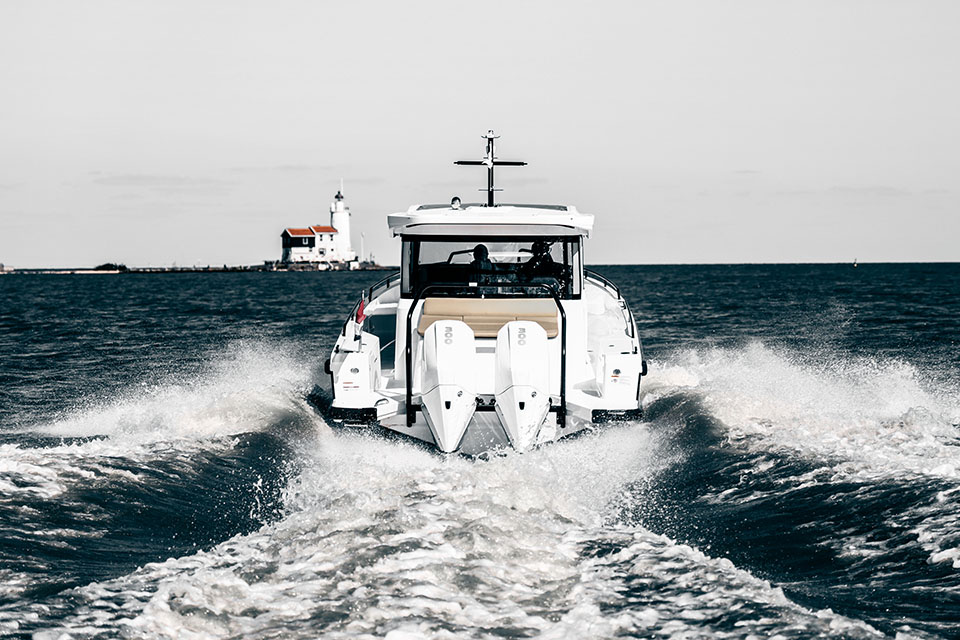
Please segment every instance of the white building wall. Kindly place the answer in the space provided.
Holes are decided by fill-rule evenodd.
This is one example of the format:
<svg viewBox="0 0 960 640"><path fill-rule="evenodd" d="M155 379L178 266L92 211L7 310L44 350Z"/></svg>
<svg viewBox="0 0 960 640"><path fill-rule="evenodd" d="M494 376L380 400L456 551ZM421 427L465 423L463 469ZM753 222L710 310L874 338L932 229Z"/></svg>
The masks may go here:
<svg viewBox="0 0 960 640"><path fill-rule="evenodd" d="M311 262L317 260L315 249L313 248L305 246L303 247L292 247L283 249L281 260L284 262Z"/></svg>
<svg viewBox="0 0 960 640"><path fill-rule="evenodd" d="M333 246L331 241L326 240L331 234L322 233L317 235L317 252L320 259L328 259Z"/></svg>

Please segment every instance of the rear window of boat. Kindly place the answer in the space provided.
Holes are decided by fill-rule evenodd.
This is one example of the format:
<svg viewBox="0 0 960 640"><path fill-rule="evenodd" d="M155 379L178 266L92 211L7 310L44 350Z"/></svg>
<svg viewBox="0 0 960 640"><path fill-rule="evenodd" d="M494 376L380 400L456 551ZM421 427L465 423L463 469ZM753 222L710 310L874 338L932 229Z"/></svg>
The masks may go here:
<svg viewBox="0 0 960 640"><path fill-rule="evenodd" d="M401 295L408 298L418 296L428 286L430 296L460 296L479 295L497 297L550 297L550 289L564 299L579 298L581 289L580 237L479 237L466 239L462 237L418 237L403 237Z"/></svg>

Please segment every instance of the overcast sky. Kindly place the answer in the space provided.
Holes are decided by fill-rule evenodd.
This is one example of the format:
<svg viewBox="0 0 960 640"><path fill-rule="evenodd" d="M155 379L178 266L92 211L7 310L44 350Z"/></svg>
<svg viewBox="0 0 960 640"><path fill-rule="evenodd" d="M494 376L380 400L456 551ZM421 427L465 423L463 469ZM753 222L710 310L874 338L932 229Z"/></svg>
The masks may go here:
<svg viewBox="0 0 960 640"><path fill-rule="evenodd" d="M87 266L110 260L130 264L250 264L279 257L282 228L329 222L328 207L342 176L353 215L355 247L364 231L367 247L381 262L396 264L396 245L388 236L384 215L416 203L482 199L483 169L452 166L452 161L482 156L481 134L491 127L501 134L499 157L527 160L530 166L498 172L502 201L565 203L596 215L596 231L586 250L589 263L650 263L959 260L960 250L960 1L884 1L524 2L196 1L0 0L0 261L10 266Z"/></svg>

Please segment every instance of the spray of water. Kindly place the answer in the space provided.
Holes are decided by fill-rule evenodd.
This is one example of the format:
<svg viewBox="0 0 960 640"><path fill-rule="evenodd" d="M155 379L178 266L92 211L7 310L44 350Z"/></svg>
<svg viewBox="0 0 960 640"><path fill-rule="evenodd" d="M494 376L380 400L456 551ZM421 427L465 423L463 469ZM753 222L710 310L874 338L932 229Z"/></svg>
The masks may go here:
<svg viewBox="0 0 960 640"><path fill-rule="evenodd" d="M283 494L284 517L202 552L149 565L126 576L81 587L68 595L70 612L36 637L54 637L66 630L76 637L111 630L139 637L253 637L441 637L525 635L548 637L610 637L621 634L765 636L775 633L794 638L838 632L848 637L877 637L873 628L827 611L812 612L789 601L780 590L725 561L639 528L615 523L610 514L629 483L631 500L651 499L641 489L683 456L650 424L625 425L520 454L481 460L441 457L415 444L386 440L364 432L334 432L306 409L301 397L311 375L302 365L270 352L243 350L211 367L211 374L199 380L165 385L42 427L48 433L108 436L101 441L55 448L34 473L59 454L75 455L79 475L103 447L117 447L129 454L166 446L184 454L238 433L261 429L286 411L311 424L313 436L298 442L299 472L290 478ZM835 458L858 473L914 472L951 477L960 467L952 449L957 412L949 397L928 388L909 364L827 361L815 365L758 343L744 349L680 353L655 369L648 386L647 404L681 390L695 393L726 429L725 436L733 445Z"/></svg>
<svg viewBox="0 0 960 640"><path fill-rule="evenodd" d="M957 479L960 475L960 403L955 382L928 379L913 365L903 362L835 355L804 356L754 342L741 349L717 349L679 352L655 369L648 386L647 403L679 390L694 391L711 413L726 426L726 435L731 442L747 442L751 445L832 459L846 472L867 476L914 473Z"/></svg>

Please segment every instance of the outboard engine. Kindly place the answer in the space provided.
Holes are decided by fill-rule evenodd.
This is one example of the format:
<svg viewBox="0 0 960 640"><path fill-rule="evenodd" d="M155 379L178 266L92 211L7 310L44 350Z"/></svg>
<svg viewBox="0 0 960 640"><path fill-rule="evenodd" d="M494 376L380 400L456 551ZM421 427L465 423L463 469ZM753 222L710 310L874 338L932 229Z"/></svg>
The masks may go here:
<svg viewBox="0 0 960 640"><path fill-rule="evenodd" d="M442 452L449 453L458 449L476 408L476 355L473 332L467 324L458 320L439 320L430 325L424 334L423 353L423 379L421 401L423 413L437 446Z"/></svg>
<svg viewBox="0 0 960 640"><path fill-rule="evenodd" d="M503 326L498 332L496 344L495 394L496 402L496 412L512 445L519 451L524 451L536 443L537 436L550 408L550 395L549 390L550 372L548 339L545 331L538 323L530 321L512 321Z"/></svg>

